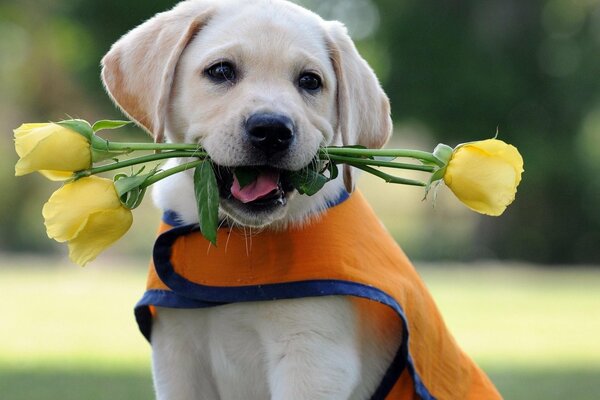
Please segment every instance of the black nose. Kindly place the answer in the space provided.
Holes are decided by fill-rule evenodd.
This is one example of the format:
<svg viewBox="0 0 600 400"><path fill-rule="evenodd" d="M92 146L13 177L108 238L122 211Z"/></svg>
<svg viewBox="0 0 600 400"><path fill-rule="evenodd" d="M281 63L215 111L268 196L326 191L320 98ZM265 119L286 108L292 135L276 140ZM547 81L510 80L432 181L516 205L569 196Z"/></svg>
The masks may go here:
<svg viewBox="0 0 600 400"><path fill-rule="evenodd" d="M286 150L289 148L294 138L294 126L291 119L282 115L266 113L253 114L246 122L246 131L251 141L252 145L269 155Z"/></svg>

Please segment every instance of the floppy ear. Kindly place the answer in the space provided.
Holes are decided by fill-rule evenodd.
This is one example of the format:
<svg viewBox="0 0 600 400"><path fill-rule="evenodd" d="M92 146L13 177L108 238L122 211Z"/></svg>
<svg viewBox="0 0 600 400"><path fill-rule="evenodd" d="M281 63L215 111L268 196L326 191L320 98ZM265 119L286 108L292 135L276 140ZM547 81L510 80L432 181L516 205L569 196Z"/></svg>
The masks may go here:
<svg viewBox="0 0 600 400"><path fill-rule="evenodd" d="M198 2L184 2L169 11L158 14L126 34L116 42L102 60L102 80L107 91L112 99L124 113L152 135L156 142L162 142L164 135L164 123L170 97L175 72L179 59L185 48L209 18L210 12L205 5L198 5Z"/></svg>
<svg viewBox="0 0 600 400"><path fill-rule="evenodd" d="M389 101L373 71L367 63L359 54L348 34L344 25L336 21L327 22L327 39L330 55L337 81L337 93L338 133L341 137L343 145L360 145L370 148L382 148L390 137L392 130L392 122L390 116L390 106ZM354 182L352 168L344 165L344 184L349 192L354 190Z"/></svg>

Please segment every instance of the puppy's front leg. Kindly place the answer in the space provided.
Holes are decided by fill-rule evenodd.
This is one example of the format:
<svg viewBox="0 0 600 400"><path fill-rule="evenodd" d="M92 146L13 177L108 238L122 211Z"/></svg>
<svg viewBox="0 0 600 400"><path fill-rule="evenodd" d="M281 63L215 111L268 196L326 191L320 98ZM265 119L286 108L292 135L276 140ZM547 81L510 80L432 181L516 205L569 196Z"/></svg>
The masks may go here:
<svg viewBox="0 0 600 400"><path fill-rule="evenodd" d="M263 331L268 363L268 376L272 400L338 400L348 400L358 384L360 375L360 363L358 342L356 330L356 318L352 305L347 299L340 297L324 297L273 302L268 309L270 322Z"/></svg>
<svg viewBox="0 0 600 400"><path fill-rule="evenodd" d="M202 335L197 334L206 330L203 318L193 314L202 310L170 309L157 307L157 315L153 322L151 342L152 348L153 374L157 400L213 400L219 398L210 371L202 360L198 350L203 347Z"/></svg>

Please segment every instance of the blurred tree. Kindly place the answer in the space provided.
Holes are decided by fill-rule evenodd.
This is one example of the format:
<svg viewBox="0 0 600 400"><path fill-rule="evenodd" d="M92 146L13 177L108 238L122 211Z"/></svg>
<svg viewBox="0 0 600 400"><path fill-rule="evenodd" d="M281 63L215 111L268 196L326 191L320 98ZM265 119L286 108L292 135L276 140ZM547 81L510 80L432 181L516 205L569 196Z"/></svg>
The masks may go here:
<svg viewBox="0 0 600 400"><path fill-rule="evenodd" d="M524 155L526 173L516 201L501 219L480 218L479 227L463 257L470 258L482 255L547 263L600 263L600 213L597 209L600 196L600 114L600 2L593 0L342 0L317 1L305 0L303 3L329 17L336 16L349 24L361 50L377 71L392 101L393 117L396 122L416 121L427 128L440 141L455 143L492 136L499 126L500 137L517 145ZM0 126L8 132L22 120L60 119L68 110L89 119L115 114L114 108L103 92L99 79L99 61L110 45L124 33L156 13L172 7L176 2L163 0L107 0L100 2L88 0L33 1L4 0L0 5L0 51L13 56L1 59ZM31 231L30 214L24 200L35 190L12 182L0 206L16 209L0 225L3 249L14 249ZM0 174L0 182L9 181Z"/></svg>
<svg viewBox="0 0 600 400"><path fill-rule="evenodd" d="M595 171L591 170L578 143L582 120L600 104L600 3L587 1L451 0L438 1L406 0L377 0L381 17L381 26L374 38L386 48L390 64L384 83L392 101L394 120L418 119L430 127L437 138L448 143L477 139L494 133L498 125L501 138L518 146L524 156L526 173L516 201L503 218L492 221L482 218L480 229L486 233L476 235L474 248L487 248L490 255L505 258L524 259L543 263L600 262L600 223L597 211L590 204L600 204L600 193ZM589 144L600 147L600 140Z"/></svg>

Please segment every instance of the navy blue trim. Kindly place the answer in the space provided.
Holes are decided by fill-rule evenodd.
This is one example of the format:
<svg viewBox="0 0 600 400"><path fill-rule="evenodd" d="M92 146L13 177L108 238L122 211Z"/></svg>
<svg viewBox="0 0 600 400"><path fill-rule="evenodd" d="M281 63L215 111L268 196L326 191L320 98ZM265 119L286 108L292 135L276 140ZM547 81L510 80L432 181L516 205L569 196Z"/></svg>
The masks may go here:
<svg viewBox="0 0 600 400"><path fill-rule="evenodd" d="M163 213L162 220L163 222L171 226L175 227L183 225L183 222L177 212L176 212L172 210L167 210Z"/></svg>
<svg viewBox="0 0 600 400"><path fill-rule="evenodd" d="M201 301L183 296L169 290L164 290L155 289L151 290L148 290L139 301L136 306L137 307L145 305L156 305L171 308L205 308L223 304L225 303L220 303Z"/></svg>
<svg viewBox="0 0 600 400"><path fill-rule="evenodd" d="M418 375L408 349L409 334L406 316L400 304L392 297L377 288L349 281L337 280L313 280L250 286L228 287L216 287L197 284L188 280L176 273L171 262L171 247L179 237L199 230L197 224L176 227L163 233L157 238L153 253L156 271L161 280L177 294L168 296L162 291L148 291L146 301L157 300L153 305L182 308L207 307L239 302L260 301L338 295L346 295L369 299L388 306L394 310L401 319L404 333L400 347L377 389L371 398L373 400L385 399L407 366L414 383L416 393L424 400L436 400L427 389Z"/></svg>
<svg viewBox="0 0 600 400"><path fill-rule="evenodd" d="M148 304L141 305L138 303L134 309L134 313L137 324L140 331L147 341L151 343L152 318L152 314Z"/></svg>
<svg viewBox="0 0 600 400"><path fill-rule="evenodd" d="M196 300L181 296L174 292L167 290L148 290L138 302L134 309L135 317L141 332L146 339L151 343L151 336L152 316L149 309L150 305L172 308L203 308L216 306L221 304L211 302L211 303Z"/></svg>
<svg viewBox="0 0 600 400"><path fill-rule="evenodd" d="M407 362L410 374L413 379L413 383L414 385L415 391L420 398L424 400L437 400L433 397L425 386L417 372L414 366L414 362L409 352Z"/></svg>
<svg viewBox="0 0 600 400"><path fill-rule="evenodd" d="M331 208L336 206L342 203L347 200L350 196L350 195L346 190L342 190L336 199L327 202L326 204L327 208Z"/></svg>

